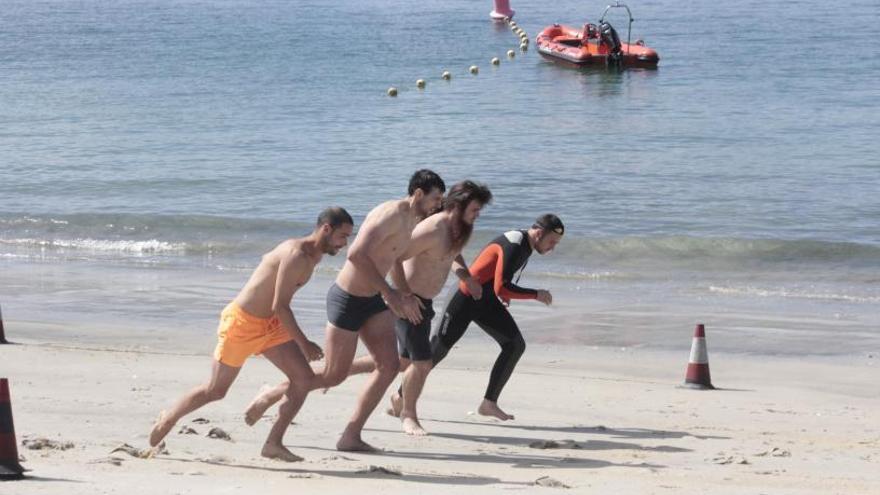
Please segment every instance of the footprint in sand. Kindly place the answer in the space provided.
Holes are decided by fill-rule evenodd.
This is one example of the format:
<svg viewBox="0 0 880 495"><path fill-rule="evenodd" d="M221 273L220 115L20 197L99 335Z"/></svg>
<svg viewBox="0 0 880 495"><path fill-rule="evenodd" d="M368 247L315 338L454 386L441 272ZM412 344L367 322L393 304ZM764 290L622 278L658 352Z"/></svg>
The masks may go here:
<svg viewBox="0 0 880 495"><path fill-rule="evenodd" d="M23 440L21 445L31 450L59 450L64 451L71 449L75 446L73 442L57 441L51 440L43 437L33 438L34 439L28 438Z"/></svg>
<svg viewBox="0 0 880 495"><path fill-rule="evenodd" d="M529 446L530 448L541 449L559 449L563 448L570 449L582 449L583 447L579 444L572 440L565 440L557 442L552 440L541 440L530 443Z"/></svg>
<svg viewBox="0 0 880 495"><path fill-rule="evenodd" d="M118 452L123 452L133 457L144 459L152 458L160 454L166 454L170 453L165 448L165 443L163 442L156 446L157 447L140 449L125 443L110 451L111 454Z"/></svg>
<svg viewBox="0 0 880 495"><path fill-rule="evenodd" d="M537 486L555 488L562 488L567 489L571 486L566 485L560 481L555 479L548 476L543 477L539 478L533 483Z"/></svg>
<svg viewBox="0 0 880 495"><path fill-rule="evenodd" d="M402 476L402 473L398 471L380 466L371 465L367 468L356 471L357 474L364 474L375 473L387 475L398 476Z"/></svg>
<svg viewBox="0 0 880 495"><path fill-rule="evenodd" d="M219 427L214 427L208 432L207 436L210 438L219 439L228 441L232 441L231 436Z"/></svg>

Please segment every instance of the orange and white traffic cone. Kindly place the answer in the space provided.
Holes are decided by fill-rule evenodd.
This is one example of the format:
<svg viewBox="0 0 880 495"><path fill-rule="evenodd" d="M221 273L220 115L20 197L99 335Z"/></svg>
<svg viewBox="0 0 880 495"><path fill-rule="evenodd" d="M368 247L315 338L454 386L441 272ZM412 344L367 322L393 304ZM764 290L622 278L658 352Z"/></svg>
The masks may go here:
<svg viewBox="0 0 880 495"><path fill-rule="evenodd" d="M713 389L715 388L711 383L706 343L705 338L705 328L703 324L697 324L694 335L692 345L684 386L688 388L701 389Z"/></svg>
<svg viewBox="0 0 880 495"><path fill-rule="evenodd" d="M19 463L16 440L14 430L8 381L5 377L0 380L0 480L19 479L23 477L24 469Z"/></svg>

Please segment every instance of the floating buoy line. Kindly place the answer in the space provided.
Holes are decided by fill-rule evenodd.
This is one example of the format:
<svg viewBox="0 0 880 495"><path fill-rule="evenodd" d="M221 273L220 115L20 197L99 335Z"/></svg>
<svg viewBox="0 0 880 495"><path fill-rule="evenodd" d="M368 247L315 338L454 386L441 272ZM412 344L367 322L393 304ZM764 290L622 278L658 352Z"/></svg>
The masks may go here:
<svg viewBox="0 0 880 495"><path fill-rule="evenodd" d="M529 45L529 38L527 33L514 21L508 15L501 20L506 23L514 35L519 37L520 42L519 47L522 52L527 52ZM420 78L415 81L415 85L418 90L425 90L427 86L427 82L425 78ZM386 92L387 96L392 97L397 97L399 92L398 87L390 86ZM452 80L452 73L448 70L443 70L440 76L441 79L448 82ZM475 64L469 67L467 72L476 77L479 73L479 66ZM491 58L489 62L492 66L497 67L501 66L501 58L496 56ZM516 50L510 49L505 53L510 60L516 58Z"/></svg>

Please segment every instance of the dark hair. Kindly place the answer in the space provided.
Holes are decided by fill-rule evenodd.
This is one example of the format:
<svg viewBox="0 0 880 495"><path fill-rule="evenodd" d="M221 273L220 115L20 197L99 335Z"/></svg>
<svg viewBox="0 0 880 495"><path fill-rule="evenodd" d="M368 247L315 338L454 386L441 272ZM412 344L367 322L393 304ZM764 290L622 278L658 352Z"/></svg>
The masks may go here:
<svg viewBox="0 0 880 495"><path fill-rule="evenodd" d="M561 235L564 234L565 228L560 218L553 214L545 214L538 217L532 227L554 232Z"/></svg>
<svg viewBox="0 0 880 495"><path fill-rule="evenodd" d="M465 210L472 201L477 201L481 206L489 203L492 198L492 194L486 186L469 180L465 180L452 186L443 201L443 211L458 211L454 216L454 220L451 226L451 241L454 249L459 250L468 242L473 230L474 225L465 223L463 216Z"/></svg>
<svg viewBox="0 0 880 495"><path fill-rule="evenodd" d="M492 192L483 184L477 183L469 180L465 180L452 186L443 201L443 209L447 211L457 208L463 209L467 207L471 201L477 201L482 205L486 205L490 203L492 199Z"/></svg>
<svg viewBox="0 0 880 495"><path fill-rule="evenodd" d="M322 211L317 218L316 227L319 227L325 224L329 225L334 229L344 224L354 225L353 219L345 209L341 207L329 207Z"/></svg>
<svg viewBox="0 0 880 495"><path fill-rule="evenodd" d="M429 194L436 187L442 194L447 190L444 181L433 171L426 169L421 169L414 173L409 182L408 191L408 195L412 196L417 189L421 189L425 194Z"/></svg>

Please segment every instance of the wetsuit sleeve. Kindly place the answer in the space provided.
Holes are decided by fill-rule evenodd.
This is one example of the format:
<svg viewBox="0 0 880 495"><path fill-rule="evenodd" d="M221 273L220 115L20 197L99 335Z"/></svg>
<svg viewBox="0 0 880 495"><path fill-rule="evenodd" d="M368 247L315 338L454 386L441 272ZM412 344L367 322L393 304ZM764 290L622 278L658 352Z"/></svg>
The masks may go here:
<svg viewBox="0 0 880 495"><path fill-rule="evenodd" d="M510 266L516 258L521 248L518 244L508 243L504 246L495 244L497 256L495 268L494 285L495 292L502 300L521 299L533 299L537 298L537 290L520 287L512 282L513 274L517 268Z"/></svg>

